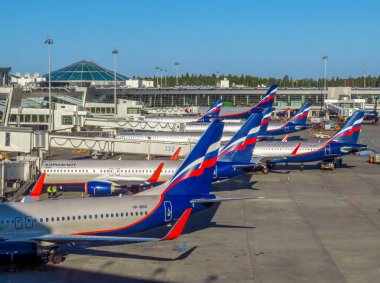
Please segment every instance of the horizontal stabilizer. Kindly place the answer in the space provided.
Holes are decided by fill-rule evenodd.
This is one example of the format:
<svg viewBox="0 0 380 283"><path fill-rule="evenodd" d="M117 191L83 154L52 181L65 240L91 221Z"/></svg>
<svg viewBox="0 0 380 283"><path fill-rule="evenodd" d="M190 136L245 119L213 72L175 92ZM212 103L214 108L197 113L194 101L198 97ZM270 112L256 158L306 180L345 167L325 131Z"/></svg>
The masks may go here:
<svg viewBox="0 0 380 283"><path fill-rule="evenodd" d="M194 199L190 201L191 203L196 204L212 203L216 203L224 201L230 201L241 200L258 199L262 199L265 197L241 197L239 198L224 198L206 199Z"/></svg>
<svg viewBox="0 0 380 283"><path fill-rule="evenodd" d="M367 147L365 146L343 146L345 147L341 147L341 152L348 153L348 152L353 153L362 151L367 149Z"/></svg>
<svg viewBox="0 0 380 283"><path fill-rule="evenodd" d="M250 164L240 164L232 165L232 166L234 169L247 170L247 171L252 170L256 167L257 164L252 163Z"/></svg>

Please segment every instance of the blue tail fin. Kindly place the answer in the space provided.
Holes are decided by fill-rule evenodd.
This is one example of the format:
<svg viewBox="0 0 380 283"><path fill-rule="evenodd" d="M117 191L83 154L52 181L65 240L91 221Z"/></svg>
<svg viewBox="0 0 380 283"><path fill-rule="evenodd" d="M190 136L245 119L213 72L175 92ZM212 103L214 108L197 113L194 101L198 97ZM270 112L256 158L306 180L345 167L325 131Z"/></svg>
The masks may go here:
<svg viewBox="0 0 380 283"><path fill-rule="evenodd" d="M221 99L217 100L216 100L213 105L209 108L207 112L198 119L197 118L197 122L210 122L210 119L217 118L218 118L221 110L222 104L223 103Z"/></svg>
<svg viewBox="0 0 380 283"><path fill-rule="evenodd" d="M266 135L264 134L268 131L267 130L270 120L272 111L276 108L273 107L271 107L264 109L265 110L261 113L263 114L261 123L260 124L260 135Z"/></svg>
<svg viewBox="0 0 380 283"><path fill-rule="evenodd" d="M219 154L218 161L225 162L249 163L252 157L254 147L256 143L260 129L260 124L263 116L260 112L256 114L252 114L250 117L240 129L226 145L222 149Z"/></svg>
<svg viewBox="0 0 380 283"><path fill-rule="evenodd" d="M297 124L306 124L308 115L310 110L311 104L307 103L305 103L299 110L289 121L290 122Z"/></svg>
<svg viewBox="0 0 380 283"><path fill-rule="evenodd" d="M168 195L176 196L183 195L191 195L195 196L200 195L206 195L210 193L213 174L217 160L224 124L219 121L214 121L205 132L187 157L168 182L167 182L161 186L166 186L164 191Z"/></svg>
<svg viewBox="0 0 380 283"><path fill-rule="evenodd" d="M272 107L275 99L276 98L277 86L278 85L271 85L271 86L268 90L265 95L262 99L255 107L255 108L259 107L264 109L270 107Z"/></svg>
<svg viewBox="0 0 380 283"><path fill-rule="evenodd" d="M350 117L342 127L341 130L336 133L327 143L335 142L356 144L358 140L364 117L365 111L361 110L358 110Z"/></svg>

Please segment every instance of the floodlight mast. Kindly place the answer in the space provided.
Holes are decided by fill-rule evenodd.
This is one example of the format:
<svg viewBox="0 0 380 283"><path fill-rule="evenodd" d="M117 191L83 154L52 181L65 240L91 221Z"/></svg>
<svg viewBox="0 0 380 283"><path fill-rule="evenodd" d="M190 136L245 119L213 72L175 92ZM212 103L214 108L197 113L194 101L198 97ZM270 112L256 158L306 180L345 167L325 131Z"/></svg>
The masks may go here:
<svg viewBox="0 0 380 283"><path fill-rule="evenodd" d="M48 130L50 131L54 131L54 127L52 111L52 106L51 87L51 45L53 44L53 40L48 36L48 37L44 43L48 45L48 89L49 107L49 123Z"/></svg>
<svg viewBox="0 0 380 283"><path fill-rule="evenodd" d="M115 48L112 52L112 53L114 56L114 104L115 110L114 108L114 113L115 119L117 116L117 96L116 92L117 82L117 60L118 50L116 49Z"/></svg>

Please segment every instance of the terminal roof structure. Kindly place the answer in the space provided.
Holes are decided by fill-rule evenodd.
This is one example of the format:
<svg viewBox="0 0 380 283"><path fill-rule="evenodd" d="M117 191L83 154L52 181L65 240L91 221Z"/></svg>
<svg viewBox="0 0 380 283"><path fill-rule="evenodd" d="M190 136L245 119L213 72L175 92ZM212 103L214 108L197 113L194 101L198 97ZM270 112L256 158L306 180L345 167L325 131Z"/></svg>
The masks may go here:
<svg viewBox="0 0 380 283"><path fill-rule="evenodd" d="M95 63L94 62L82 60L83 61L76 62L68 66L62 68L55 71L51 72L51 82L83 82L110 81L108 82L114 81L114 72ZM122 74L116 73L116 81L124 81L130 79ZM48 78L48 74L46 74L45 77Z"/></svg>

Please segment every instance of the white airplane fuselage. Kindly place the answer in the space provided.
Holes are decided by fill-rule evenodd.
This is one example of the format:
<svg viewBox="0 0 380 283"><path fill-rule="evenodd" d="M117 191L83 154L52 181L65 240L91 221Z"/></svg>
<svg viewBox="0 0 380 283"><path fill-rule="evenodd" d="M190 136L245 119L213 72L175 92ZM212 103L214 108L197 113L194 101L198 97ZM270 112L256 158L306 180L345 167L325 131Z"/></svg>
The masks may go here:
<svg viewBox="0 0 380 283"><path fill-rule="evenodd" d="M135 179L137 183L143 183L152 176L160 163L165 162L159 178L161 180L166 180L173 175L173 174L182 162L178 160L48 160L43 163L41 171L46 173L45 184L67 184L84 183L96 180L110 180L114 181L127 179L131 180Z"/></svg>
<svg viewBox="0 0 380 283"><path fill-rule="evenodd" d="M21 233L24 238L34 234L79 234L89 232L92 234L121 231L122 235L122 228L131 225L144 218L160 203L160 196L136 196L130 196L95 198L73 199L45 201L37 201L29 203L10 203L0 204L0 237L13 238L17 238ZM159 225L164 223L165 216L163 212L161 223L156 223Z"/></svg>

